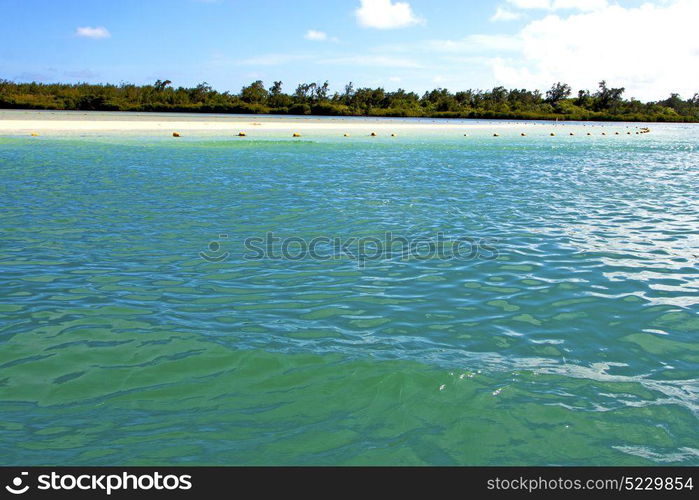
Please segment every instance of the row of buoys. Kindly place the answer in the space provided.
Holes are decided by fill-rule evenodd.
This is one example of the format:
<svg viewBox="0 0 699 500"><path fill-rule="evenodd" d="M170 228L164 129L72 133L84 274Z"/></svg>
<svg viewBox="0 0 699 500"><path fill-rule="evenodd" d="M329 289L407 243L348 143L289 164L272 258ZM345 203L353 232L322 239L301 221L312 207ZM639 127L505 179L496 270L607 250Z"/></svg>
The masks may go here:
<svg viewBox="0 0 699 500"><path fill-rule="evenodd" d="M300 133L294 132L291 137L298 138L302 137ZM242 131L237 134L240 137L245 137L247 136L246 132ZM172 135L174 137L181 137L181 134L178 132L173 132ZM377 135L374 131L369 134L372 137L377 137ZM346 137L350 137L350 134L344 132L343 136ZM393 137L397 137L396 133L391 133L390 136ZM32 132L32 136L38 136L38 134Z"/></svg>
<svg viewBox="0 0 699 500"><path fill-rule="evenodd" d="M650 133L650 129L647 127L642 127L639 131L635 132L636 135L641 134ZM237 135L240 137L246 137L247 135L245 131L240 131ZM296 138L300 138L301 134L297 132L292 133L292 137ZM174 137L181 137L181 134L178 132L173 132L172 135ZM377 135L374 131L369 134L370 137L377 137ZM35 137L40 135L33 131L30 136ZM350 134L344 132L343 137L350 137ZM494 132L493 137L500 137L500 134ZM519 135L526 138L527 134L523 132ZM555 132L551 132L549 136L556 136ZM390 136L392 137L396 137L396 133L391 133ZM574 132L570 132L569 135L574 137L575 133ZM589 131L585 135L590 136L592 135ZM631 135L631 131L627 131L627 135ZM601 135L606 136L606 132L602 132ZM620 135L620 132L615 132L615 135ZM464 138L468 136L467 134L464 134Z"/></svg>
<svg viewBox="0 0 699 500"><path fill-rule="evenodd" d="M642 127L639 131L635 132L636 135L650 133L650 129L647 127ZM291 137L297 138L301 137L301 133L294 132ZM178 138L182 135L178 132L173 132L172 135L173 137ZM246 137L246 132L242 131L237 134L240 137ZM36 132L31 132L30 135L32 137L37 137L40 135ZM369 134L372 137L377 137L377 135L374 131ZM343 137L350 137L350 134L344 132ZM500 134L494 132L493 137L500 137ZM391 133L390 136L392 137L396 137L396 133ZM526 137L526 133L521 133L521 137ZM551 132L549 136L555 136L555 133ZM572 131L568 135L573 136L575 135ZM627 135L631 135L631 131L627 131ZM589 132L587 132L587 136L593 135ZM602 132L601 135L607 135L606 132ZM615 135L620 135L620 132L615 132ZM468 136L464 133L464 137Z"/></svg>
<svg viewBox="0 0 699 500"><path fill-rule="evenodd" d="M638 132L635 132L636 135L645 133L649 133L651 131L642 131ZM494 132L493 137L500 137L500 134ZM525 137L528 135L525 133L520 133L520 136ZM552 132L551 131L550 136L556 136L556 133ZM575 133L571 132L568 134L571 136L575 136ZM591 136L593 134L589 132L586 133L587 136ZM625 133L628 135L632 135L633 134L629 131ZM606 136L607 134L606 132L602 132L601 135ZM615 131L615 135L620 135L620 133ZM467 137L467 134L464 134L464 137Z"/></svg>
<svg viewBox="0 0 699 500"><path fill-rule="evenodd" d="M291 135L293 136L291 137L298 138L302 137L301 133L295 132ZM247 133L242 131L237 134L240 137L246 137ZM369 134L370 137L377 137L377 135L374 131ZM180 137L179 133L175 132L172 136L179 137ZM350 134L344 132L343 136L346 137L350 137ZM396 133L391 133L390 136L393 137L397 137Z"/></svg>

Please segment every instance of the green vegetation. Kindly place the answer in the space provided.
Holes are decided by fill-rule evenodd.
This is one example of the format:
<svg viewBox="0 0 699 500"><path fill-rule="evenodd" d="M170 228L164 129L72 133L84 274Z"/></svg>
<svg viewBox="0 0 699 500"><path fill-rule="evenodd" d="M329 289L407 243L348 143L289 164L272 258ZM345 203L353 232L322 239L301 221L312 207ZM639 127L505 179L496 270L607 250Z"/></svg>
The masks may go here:
<svg viewBox="0 0 699 500"><path fill-rule="evenodd" d="M346 85L343 92L330 93L328 83L301 83L292 94L282 92L282 82L278 81L268 88L260 80L242 88L240 93L218 92L205 82L192 88L172 87L170 80L159 80L152 85L137 86L132 84L115 85L18 83L0 79L0 108L29 109L239 113L314 115L418 117L453 118L487 118L638 121L699 122L699 93L685 101L676 93L663 101L644 103L634 99L623 100L624 88L610 88L603 80L595 93L581 90L573 98L571 86L559 82L543 95L538 91L497 87L487 91L471 90L452 93L445 89L435 89L421 95L400 89L390 93L381 88L354 88L352 83Z"/></svg>

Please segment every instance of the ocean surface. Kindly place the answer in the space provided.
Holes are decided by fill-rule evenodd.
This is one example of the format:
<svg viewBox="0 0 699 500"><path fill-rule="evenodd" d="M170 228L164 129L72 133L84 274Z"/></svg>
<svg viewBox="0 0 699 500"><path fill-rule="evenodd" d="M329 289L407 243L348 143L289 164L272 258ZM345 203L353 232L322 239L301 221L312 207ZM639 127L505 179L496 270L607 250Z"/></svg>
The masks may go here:
<svg viewBox="0 0 699 500"><path fill-rule="evenodd" d="M396 137L304 132L303 138L201 135L178 138L122 134L1 136L0 146L0 464L181 465L196 464L699 465L699 125L650 124L650 134L636 134L638 124L557 124L540 122L519 128L469 131L402 132ZM387 233L417 245L415 251L375 252ZM432 251L437 241L464 242L478 251L439 255ZM349 251L328 258L340 239ZM316 256L302 251L316 237ZM268 253L268 236L276 246Z"/></svg>

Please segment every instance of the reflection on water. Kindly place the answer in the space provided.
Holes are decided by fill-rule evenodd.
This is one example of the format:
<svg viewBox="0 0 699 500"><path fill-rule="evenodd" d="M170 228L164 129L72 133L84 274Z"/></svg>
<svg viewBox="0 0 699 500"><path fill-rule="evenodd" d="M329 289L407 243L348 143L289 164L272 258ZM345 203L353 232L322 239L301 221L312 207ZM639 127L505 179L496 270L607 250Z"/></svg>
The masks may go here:
<svg viewBox="0 0 699 500"><path fill-rule="evenodd" d="M235 140L211 137L178 141L142 138L0 138L0 298L0 441L4 450L2 463L131 464L173 463L330 464L596 464L699 463L697 428L699 300L699 180L698 127L658 125L652 134L609 139L576 137L551 143L551 138L410 136L393 139ZM407 238L446 236L497 239L498 259L377 259L360 269L351 260L246 260L243 239L271 232L286 238L383 236L387 230ZM219 263L201 259L201 251L230 254Z"/></svg>

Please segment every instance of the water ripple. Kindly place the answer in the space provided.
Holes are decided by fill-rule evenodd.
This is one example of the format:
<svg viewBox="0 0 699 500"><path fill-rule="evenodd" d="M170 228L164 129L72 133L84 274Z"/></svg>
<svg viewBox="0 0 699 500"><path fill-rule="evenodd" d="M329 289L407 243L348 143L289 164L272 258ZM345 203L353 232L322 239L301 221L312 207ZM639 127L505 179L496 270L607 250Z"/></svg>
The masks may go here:
<svg viewBox="0 0 699 500"><path fill-rule="evenodd" d="M0 442L6 452L1 463L144 464L240 463L259 464L698 464L699 326L699 156L696 126L658 125L657 133L618 140L529 138L414 136L339 141L328 137L306 141L194 139L177 142L130 137L51 139L0 138L0 243ZM496 259L459 260L384 258L359 264L351 259L246 260L243 240L272 231L279 237L381 237L388 231L407 238L490 238L499 252ZM221 250L230 256L218 264L198 257L222 233Z"/></svg>

